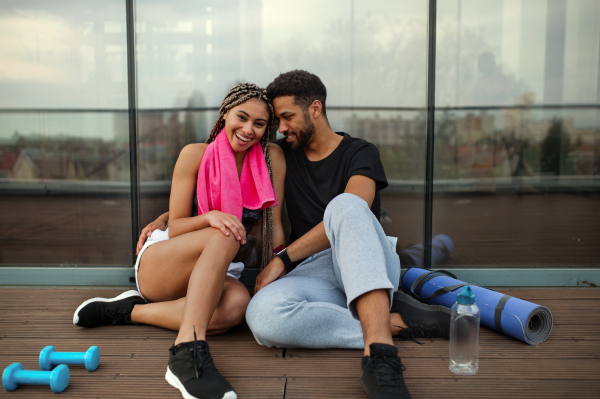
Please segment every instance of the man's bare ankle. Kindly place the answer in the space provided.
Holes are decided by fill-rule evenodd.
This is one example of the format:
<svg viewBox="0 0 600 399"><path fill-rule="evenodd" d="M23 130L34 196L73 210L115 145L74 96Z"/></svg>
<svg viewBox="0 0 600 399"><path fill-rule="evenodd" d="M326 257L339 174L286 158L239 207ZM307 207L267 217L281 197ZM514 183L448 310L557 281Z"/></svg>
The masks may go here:
<svg viewBox="0 0 600 399"><path fill-rule="evenodd" d="M395 337L399 335L403 328L404 329L409 327L404 323L404 322L400 314L398 313L391 313L390 315L391 331L393 337Z"/></svg>

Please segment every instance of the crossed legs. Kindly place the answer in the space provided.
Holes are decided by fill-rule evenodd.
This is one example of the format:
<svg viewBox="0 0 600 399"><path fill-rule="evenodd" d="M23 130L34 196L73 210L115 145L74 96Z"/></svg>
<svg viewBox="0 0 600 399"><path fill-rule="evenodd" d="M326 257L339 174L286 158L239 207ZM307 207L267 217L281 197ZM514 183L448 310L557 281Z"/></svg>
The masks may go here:
<svg viewBox="0 0 600 399"><path fill-rule="evenodd" d="M207 334L220 333L243 322L246 307L251 298L246 288L234 278L226 275L228 266L239 248L239 242L231 236L225 236L219 229L207 228L202 230L188 233L168 240L159 242L147 248L142 257L138 273L139 286L143 296L151 303L135 306L131 315L131 321L163 327L179 331L175 344L192 341L195 328L198 340L204 340Z"/></svg>
<svg viewBox="0 0 600 399"><path fill-rule="evenodd" d="M363 200L351 194L342 194L331 201L325 213L325 229L333 247L310 257L289 274L265 287L254 296L247 310L246 319L258 342L268 346L323 348L329 347L348 348L363 348L368 356L370 343L393 344L392 335L398 333L399 329L391 326L406 327L399 314L390 314L391 293L397 289L400 275L400 263L393 244L385 235L379 223Z"/></svg>

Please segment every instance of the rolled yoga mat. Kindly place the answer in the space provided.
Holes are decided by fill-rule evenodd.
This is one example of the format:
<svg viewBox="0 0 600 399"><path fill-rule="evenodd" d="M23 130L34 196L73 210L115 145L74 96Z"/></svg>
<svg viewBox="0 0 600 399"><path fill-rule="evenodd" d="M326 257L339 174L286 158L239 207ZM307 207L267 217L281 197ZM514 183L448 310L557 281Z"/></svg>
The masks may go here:
<svg viewBox="0 0 600 399"><path fill-rule="evenodd" d="M551 312L548 308L482 287L460 281L449 276L450 273L414 267L407 270L401 279L401 287L407 292L427 303L451 308L454 304L460 288L466 285L470 285L481 313L481 324L495 330L532 345L536 345L545 341L551 333L553 321Z"/></svg>

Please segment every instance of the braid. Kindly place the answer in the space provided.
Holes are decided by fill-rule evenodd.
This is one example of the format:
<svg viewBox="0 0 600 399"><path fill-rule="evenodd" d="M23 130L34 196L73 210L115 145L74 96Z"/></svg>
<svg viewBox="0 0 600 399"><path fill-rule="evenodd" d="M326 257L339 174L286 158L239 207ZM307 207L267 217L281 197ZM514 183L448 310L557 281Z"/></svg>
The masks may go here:
<svg viewBox="0 0 600 399"><path fill-rule="evenodd" d="M261 269L263 269L269 264L272 259L272 253L273 249L272 244L272 236L273 224L272 207L269 207L263 210L262 221L262 260ZM266 131L261 141L263 152L270 176L271 183L273 186L273 179L272 168L269 151L268 152L269 135L269 131Z"/></svg>
<svg viewBox="0 0 600 399"><path fill-rule="evenodd" d="M243 83L235 86L228 92L220 107L218 120L213 127L206 143L212 143L225 125L224 115L231 109L243 103L252 98L255 98L266 103L269 113L269 118L264 135L260 141L263 152L268 169L271 182L273 186L273 178L272 167L268 147L270 131L274 118L274 110L271 102L268 97L265 89L260 88L254 84ZM272 236L273 224L272 207L268 207L262 211L262 260L261 269L268 265L272 258Z"/></svg>

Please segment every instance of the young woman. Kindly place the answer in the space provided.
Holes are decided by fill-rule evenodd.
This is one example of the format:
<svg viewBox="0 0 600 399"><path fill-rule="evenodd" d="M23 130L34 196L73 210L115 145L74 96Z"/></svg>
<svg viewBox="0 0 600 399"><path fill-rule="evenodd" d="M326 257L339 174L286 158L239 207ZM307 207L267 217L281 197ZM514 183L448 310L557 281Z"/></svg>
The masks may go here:
<svg viewBox="0 0 600 399"><path fill-rule="evenodd" d="M264 90L252 84L240 84L231 89L221 105L219 117L206 144L190 144L181 151L174 170L168 216L168 227L164 232L160 218L148 226L141 235L152 233L139 251L136 267L137 291L128 291L114 298L93 298L81 304L74 314L74 324L83 327L96 327L101 325L140 323L158 326L179 331L174 344L169 350L169 361L166 378L171 385L179 389L185 398L237 398L232 387L214 366L206 341L206 335L223 332L241 323L250 299L248 291L234 276L240 274L239 265L232 262L241 245L245 245L247 233L263 213L263 264L268 264L273 247L284 244L284 235L280 217L284 191L285 160L280 147L268 143L268 133L273 120L273 108Z"/></svg>

